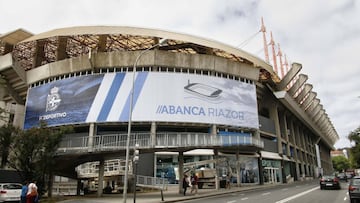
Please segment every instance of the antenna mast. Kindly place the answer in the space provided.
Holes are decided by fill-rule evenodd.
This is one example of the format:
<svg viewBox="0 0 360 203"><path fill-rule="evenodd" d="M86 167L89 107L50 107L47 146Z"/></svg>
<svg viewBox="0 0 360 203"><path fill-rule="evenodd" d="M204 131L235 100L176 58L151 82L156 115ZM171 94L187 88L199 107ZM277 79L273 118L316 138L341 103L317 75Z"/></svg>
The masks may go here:
<svg viewBox="0 0 360 203"><path fill-rule="evenodd" d="M268 46L266 38L266 28L264 24L263 17L261 19L261 28L260 30L263 34L264 50L265 56L265 60L268 64L269 63L269 59Z"/></svg>
<svg viewBox="0 0 360 203"><path fill-rule="evenodd" d="M275 41L274 43L272 32L270 32L271 38L270 43L272 51L273 59L273 63L274 69L277 74L279 74L277 66L277 62L275 50Z"/></svg>
<svg viewBox="0 0 360 203"><path fill-rule="evenodd" d="M282 62L282 53L280 48L280 44L278 42L278 53L280 65L281 78L285 77L284 76L284 65L283 67L284 64Z"/></svg>

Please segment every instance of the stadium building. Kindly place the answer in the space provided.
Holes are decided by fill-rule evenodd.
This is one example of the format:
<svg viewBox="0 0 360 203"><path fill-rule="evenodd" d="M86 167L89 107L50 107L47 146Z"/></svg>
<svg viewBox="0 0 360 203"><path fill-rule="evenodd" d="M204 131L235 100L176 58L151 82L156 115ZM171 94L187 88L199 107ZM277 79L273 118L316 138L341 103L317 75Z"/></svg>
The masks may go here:
<svg viewBox="0 0 360 203"><path fill-rule="evenodd" d="M338 139L338 135L312 87L307 81L308 76L300 73L302 65L294 62L283 77L279 77L272 65L240 49L218 42L194 36L160 30L126 27L95 26L63 28L35 35L22 29L0 35L0 73L3 83L0 93L0 107L10 113L6 121L26 129L38 126L40 121L45 121L49 127L68 125L74 126L74 133L65 136L58 151L58 167L54 174L79 179L89 178L96 170L100 188L102 180L109 180L112 185L120 185L127 167L132 175L132 161L126 163L126 154L132 152L136 144L141 152L136 174L152 177L164 177L176 183L188 167L194 169L202 164L203 168L215 168L218 178L231 172L234 184L254 184L285 183L317 177L321 173L328 173L332 171L330 152ZM225 162L213 161L222 158L226 158Z"/></svg>

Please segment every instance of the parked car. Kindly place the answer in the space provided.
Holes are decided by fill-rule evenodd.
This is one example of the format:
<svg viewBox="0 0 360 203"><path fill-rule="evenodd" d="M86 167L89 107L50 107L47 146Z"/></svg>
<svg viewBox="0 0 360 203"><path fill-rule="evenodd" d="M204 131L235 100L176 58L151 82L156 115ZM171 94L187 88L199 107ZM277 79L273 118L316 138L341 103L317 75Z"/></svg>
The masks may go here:
<svg viewBox="0 0 360 203"><path fill-rule="evenodd" d="M350 181L348 188L349 196L350 198L350 202L353 203L360 199L360 176L354 176Z"/></svg>
<svg viewBox="0 0 360 203"><path fill-rule="evenodd" d="M351 179L354 175L354 174L347 172L346 173L347 179Z"/></svg>
<svg viewBox="0 0 360 203"><path fill-rule="evenodd" d="M19 202L20 200L21 191L22 187L22 184L16 183L0 183L0 202L16 201Z"/></svg>
<svg viewBox="0 0 360 203"><path fill-rule="evenodd" d="M338 180L343 180L347 182L348 180L348 178L346 174L344 173L340 173L336 176L340 179Z"/></svg>
<svg viewBox="0 0 360 203"><path fill-rule="evenodd" d="M323 189L330 188L339 189L341 188L340 183L338 177L337 177L334 175L324 175L320 180L320 187L321 191Z"/></svg>

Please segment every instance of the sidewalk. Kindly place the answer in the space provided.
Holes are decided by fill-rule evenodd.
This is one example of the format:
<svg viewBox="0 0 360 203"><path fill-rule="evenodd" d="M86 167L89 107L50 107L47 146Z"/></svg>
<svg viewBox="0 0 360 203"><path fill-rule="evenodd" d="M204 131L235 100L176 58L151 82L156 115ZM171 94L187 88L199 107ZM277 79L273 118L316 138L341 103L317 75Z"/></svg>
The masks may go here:
<svg viewBox="0 0 360 203"><path fill-rule="evenodd" d="M278 184L276 185L263 185L241 186L242 187L233 186L229 189L221 188L219 190L213 189L199 189L197 194L190 194L190 188L187 192L186 196L183 196L183 194L179 194L179 190L178 185L169 185L167 190L163 192L163 199L162 201L161 191L141 192L136 192L136 203L168 203L200 198L220 195L242 191L253 190L262 188L278 186L283 184ZM63 203L85 202L88 203L115 203L123 202L123 194L105 194L101 197L91 196L73 197L75 198L62 201L59 202ZM133 193L127 193L127 203L131 203L135 201L134 200Z"/></svg>

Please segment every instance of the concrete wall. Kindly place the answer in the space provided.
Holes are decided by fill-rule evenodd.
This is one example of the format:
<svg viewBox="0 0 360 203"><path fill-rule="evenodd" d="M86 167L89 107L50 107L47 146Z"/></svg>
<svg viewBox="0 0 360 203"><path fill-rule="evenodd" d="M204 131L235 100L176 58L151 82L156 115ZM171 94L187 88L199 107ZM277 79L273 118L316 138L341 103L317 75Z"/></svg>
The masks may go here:
<svg viewBox="0 0 360 203"><path fill-rule="evenodd" d="M233 75L251 80L257 81L259 77L259 69L249 64L235 62L230 60L215 56L193 54L175 53L157 50L151 50L144 54L138 62L136 67L147 66L157 66L177 68L184 68L213 71L221 73ZM27 81L29 85L45 79L67 74L72 73L90 70L96 70L100 68L128 67L132 68L137 57L140 53L140 51L133 51L131 52L110 52L93 54L90 59L88 55L75 58L68 59L44 65L27 71Z"/></svg>

